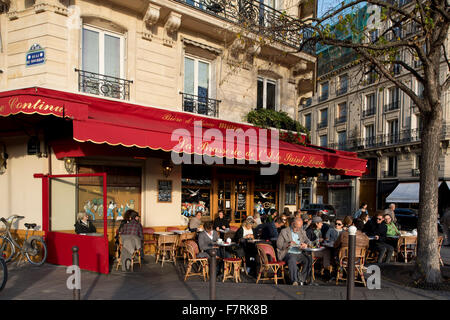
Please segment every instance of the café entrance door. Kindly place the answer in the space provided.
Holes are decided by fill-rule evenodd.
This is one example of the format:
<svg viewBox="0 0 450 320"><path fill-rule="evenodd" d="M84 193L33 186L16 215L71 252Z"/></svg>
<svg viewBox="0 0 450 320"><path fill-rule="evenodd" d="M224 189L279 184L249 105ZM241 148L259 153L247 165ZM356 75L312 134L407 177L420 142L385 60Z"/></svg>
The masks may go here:
<svg viewBox="0 0 450 320"><path fill-rule="evenodd" d="M252 194L251 190L252 186L252 181L250 177L239 177L223 176L218 178L218 191L217 195L218 203L218 210L222 209L224 212L224 216L228 218L230 222L237 223L243 222L248 216L252 214L253 207L251 199Z"/></svg>

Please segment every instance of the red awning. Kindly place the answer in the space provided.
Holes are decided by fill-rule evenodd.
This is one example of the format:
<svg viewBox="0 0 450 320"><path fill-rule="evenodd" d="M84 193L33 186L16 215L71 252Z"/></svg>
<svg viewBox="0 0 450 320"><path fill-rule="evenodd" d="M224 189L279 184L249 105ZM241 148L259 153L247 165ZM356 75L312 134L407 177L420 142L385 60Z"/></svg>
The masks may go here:
<svg viewBox="0 0 450 320"><path fill-rule="evenodd" d="M340 151L290 143L277 139L278 132L262 129L248 124L231 122L194 114L138 105L114 100L109 100L86 95L41 88L30 88L0 93L0 116L7 116L19 113L48 115L73 119L73 139L79 142L90 142L98 144L119 145L130 147L149 148L154 150L173 151L186 154L208 155L221 158L240 159L265 163L269 162L293 166L335 170L344 175L360 176L366 171L366 160L357 158L356 153ZM74 156L83 154L78 148L74 152ZM67 149L62 154L67 155Z"/></svg>

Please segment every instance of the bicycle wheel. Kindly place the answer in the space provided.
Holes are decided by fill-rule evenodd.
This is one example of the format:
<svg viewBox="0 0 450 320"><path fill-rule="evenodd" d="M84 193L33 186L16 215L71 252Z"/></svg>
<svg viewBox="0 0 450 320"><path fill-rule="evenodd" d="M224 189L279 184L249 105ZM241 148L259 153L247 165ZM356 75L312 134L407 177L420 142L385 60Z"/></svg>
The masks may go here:
<svg viewBox="0 0 450 320"><path fill-rule="evenodd" d="M11 260L15 253L15 247L10 239L4 236L0 236L0 254L6 262L9 262Z"/></svg>
<svg viewBox="0 0 450 320"><path fill-rule="evenodd" d="M47 248L45 243L42 238L34 237L27 239L29 246L26 251L25 254L29 262L34 265L41 265L45 262L47 255Z"/></svg>
<svg viewBox="0 0 450 320"><path fill-rule="evenodd" d="M0 257L0 292L5 287L7 280L8 276L7 267L6 263L4 259Z"/></svg>

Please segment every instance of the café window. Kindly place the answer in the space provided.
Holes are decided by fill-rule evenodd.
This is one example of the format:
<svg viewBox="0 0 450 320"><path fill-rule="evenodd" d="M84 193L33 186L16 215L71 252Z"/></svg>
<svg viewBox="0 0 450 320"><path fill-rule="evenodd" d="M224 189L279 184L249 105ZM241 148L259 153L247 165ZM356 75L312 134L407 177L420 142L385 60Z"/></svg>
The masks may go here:
<svg viewBox="0 0 450 320"><path fill-rule="evenodd" d="M80 188L83 192L78 193L78 212L86 212L96 227L103 227L103 206L107 205L107 217L108 225L114 224L114 221L122 220L125 213L128 209L132 209L136 211L141 215L141 167L129 167L94 165L80 165L79 167L78 173L83 174L99 173L103 172L107 172L107 203L103 204L103 198L98 191L103 187L101 180L97 177L79 177L78 184Z"/></svg>
<svg viewBox="0 0 450 320"><path fill-rule="evenodd" d="M296 205L296 185L294 184L286 184L285 187L285 205Z"/></svg>
<svg viewBox="0 0 450 320"><path fill-rule="evenodd" d="M264 215L272 212L276 210L277 206L277 180L265 177L259 176L255 177L254 200L254 208L260 215Z"/></svg>
<svg viewBox="0 0 450 320"><path fill-rule="evenodd" d="M181 214L187 217L195 216L195 212L201 212L203 217L211 217L211 174L210 170L206 167L201 167L201 168L194 166L183 166L182 173L182 193Z"/></svg>

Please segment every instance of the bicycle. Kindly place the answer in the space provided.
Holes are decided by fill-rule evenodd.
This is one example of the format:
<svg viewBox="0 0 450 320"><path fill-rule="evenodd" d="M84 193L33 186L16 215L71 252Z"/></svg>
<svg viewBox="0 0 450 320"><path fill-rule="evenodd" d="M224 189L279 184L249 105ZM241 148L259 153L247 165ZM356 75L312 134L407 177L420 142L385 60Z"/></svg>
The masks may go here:
<svg viewBox="0 0 450 320"><path fill-rule="evenodd" d="M5 260L0 255L0 291L2 291L6 284L8 276L7 266Z"/></svg>
<svg viewBox="0 0 450 320"><path fill-rule="evenodd" d="M28 238L29 230L33 228L33 234L36 229L36 224L25 223L24 225L27 229L24 241L20 244L12 237L10 229L15 219L23 219L23 216L12 215L6 219L2 217L0 219L6 226L5 235L0 235L0 254L7 263L12 260L16 254L16 248L18 249L17 256L21 255L17 263L18 265L24 256L32 265L42 265L45 261L47 257L47 247L43 238L39 236L32 235Z"/></svg>

